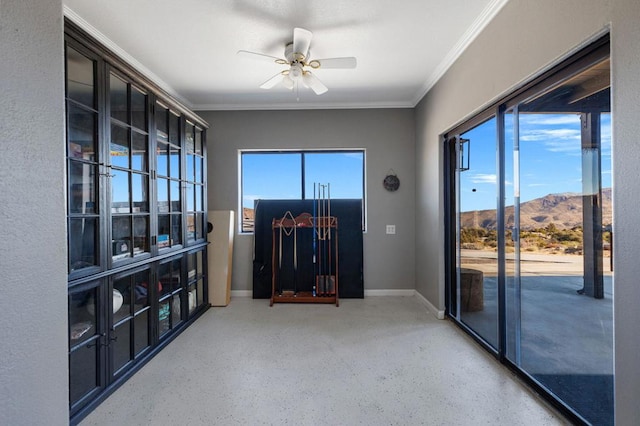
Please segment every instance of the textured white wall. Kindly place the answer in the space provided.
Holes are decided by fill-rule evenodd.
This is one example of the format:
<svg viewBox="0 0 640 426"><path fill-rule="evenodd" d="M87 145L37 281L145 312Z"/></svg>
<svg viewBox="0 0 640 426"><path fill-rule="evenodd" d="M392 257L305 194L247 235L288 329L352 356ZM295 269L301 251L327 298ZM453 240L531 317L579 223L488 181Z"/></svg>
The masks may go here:
<svg viewBox="0 0 640 426"><path fill-rule="evenodd" d="M0 425L68 424L67 287L66 258L64 131L64 97L62 4L60 0L1 0L0 5L0 146L0 271L2 277L0 303Z"/></svg>
<svg viewBox="0 0 640 426"><path fill-rule="evenodd" d="M209 159L208 168L208 209L238 209L238 149L281 149L366 148L367 162L367 178L368 230L364 237L364 276L365 290L378 289L413 289L415 280L414 272L415 210L414 111L409 109L362 110L251 111L215 112L198 112L211 126L208 135ZM252 263L253 235L236 235L234 251L232 290L252 290ZM398 192L391 193L383 189L382 181L389 169L393 169L402 181ZM385 235L385 224L396 224L397 235Z"/></svg>
<svg viewBox="0 0 640 426"><path fill-rule="evenodd" d="M640 386L640 366L637 361L640 350L640 287L637 282L640 270L637 254L640 247L640 219L636 211L640 198L640 182L638 178L640 118L640 24L640 3L636 0L537 0L511 0L506 5L416 108L417 212L416 264L421 265L416 274L416 289L436 306L444 308L443 205L442 150L439 135L528 79L554 64L611 26L613 86L613 152L615 259L615 291L614 306L615 328L616 424L625 425L637 424L640 414L640 406L637 402L637 390ZM434 207L433 200L440 200Z"/></svg>

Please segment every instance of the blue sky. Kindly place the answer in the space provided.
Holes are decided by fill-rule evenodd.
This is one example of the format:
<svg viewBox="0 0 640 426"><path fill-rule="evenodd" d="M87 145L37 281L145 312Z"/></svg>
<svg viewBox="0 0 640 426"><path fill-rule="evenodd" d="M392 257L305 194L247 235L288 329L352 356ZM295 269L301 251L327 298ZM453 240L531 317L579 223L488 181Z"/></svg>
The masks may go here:
<svg viewBox="0 0 640 426"><path fill-rule="evenodd" d="M520 114L519 138L520 142L520 191L521 203L550 194L569 192L582 193L582 167L583 159L581 145L580 116L575 114ZM491 119L461 136L471 140L469 170L461 173L461 211L495 209L497 196L496 173L496 120ZM603 188L611 187L611 116L603 113L601 125L602 147L601 151L602 183ZM507 206L513 204L514 183L518 181L513 174L513 123L509 121L511 115L505 117L507 149L505 157Z"/></svg>
<svg viewBox="0 0 640 426"><path fill-rule="evenodd" d="M299 157L288 154L274 154L265 155L249 154L243 155L242 164L243 207L253 208L254 199L297 199L301 198L300 178L301 168Z"/></svg>

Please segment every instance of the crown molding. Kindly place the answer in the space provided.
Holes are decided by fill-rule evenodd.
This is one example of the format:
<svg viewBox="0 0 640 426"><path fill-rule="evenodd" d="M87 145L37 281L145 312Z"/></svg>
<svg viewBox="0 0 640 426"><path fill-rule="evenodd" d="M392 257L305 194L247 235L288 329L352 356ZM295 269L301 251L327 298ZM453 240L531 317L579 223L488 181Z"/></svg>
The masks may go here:
<svg viewBox="0 0 640 426"><path fill-rule="evenodd" d="M427 93L440 79L462 54L466 49L484 29L489 23L509 0L492 0L485 8L476 20L472 24L445 57L418 92L413 100L412 105L414 107L418 104Z"/></svg>
<svg viewBox="0 0 640 426"><path fill-rule="evenodd" d="M63 5L63 12L65 17L69 19L96 40L146 77L162 89L185 105L187 108L192 109L191 103L179 94L167 83L123 49L70 8L66 5Z"/></svg>
<svg viewBox="0 0 640 426"><path fill-rule="evenodd" d="M389 102L353 103L294 103L272 104L197 104L192 106L193 111L229 111L252 110L320 110L343 109L410 109L416 106L409 101L399 101L397 102Z"/></svg>

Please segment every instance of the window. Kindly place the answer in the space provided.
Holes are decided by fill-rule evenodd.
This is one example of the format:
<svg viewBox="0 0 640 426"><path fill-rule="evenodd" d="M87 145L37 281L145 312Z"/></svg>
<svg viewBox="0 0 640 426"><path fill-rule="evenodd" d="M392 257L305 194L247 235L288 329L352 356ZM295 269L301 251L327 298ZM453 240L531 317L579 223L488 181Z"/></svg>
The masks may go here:
<svg viewBox="0 0 640 426"><path fill-rule="evenodd" d="M254 210L256 201L263 199L314 199L314 184L330 184L330 198L335 199L362 199L364 213L365 185L365 150L354 150L306 151L240 151L240 168L241 172L240 193L242 213L241 232L252 232L254 224ZM365 222L363 212L363 230Z"/></svg>

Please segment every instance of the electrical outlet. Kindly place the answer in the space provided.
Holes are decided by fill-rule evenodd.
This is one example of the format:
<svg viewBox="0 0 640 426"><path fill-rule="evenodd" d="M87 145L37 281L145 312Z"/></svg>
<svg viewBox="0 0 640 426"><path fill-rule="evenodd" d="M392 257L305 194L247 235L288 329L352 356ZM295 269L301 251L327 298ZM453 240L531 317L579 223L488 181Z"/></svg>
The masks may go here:
<svg viewBox="0 0 640 426"><path fill-rule="evenodd" d="M396 226L394 225L386 225L386 234L395 234L396 232Z"/></svg>

